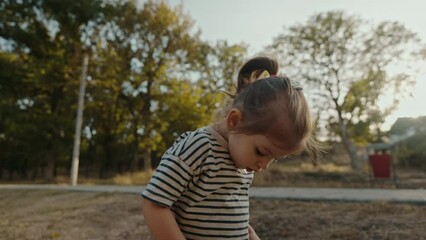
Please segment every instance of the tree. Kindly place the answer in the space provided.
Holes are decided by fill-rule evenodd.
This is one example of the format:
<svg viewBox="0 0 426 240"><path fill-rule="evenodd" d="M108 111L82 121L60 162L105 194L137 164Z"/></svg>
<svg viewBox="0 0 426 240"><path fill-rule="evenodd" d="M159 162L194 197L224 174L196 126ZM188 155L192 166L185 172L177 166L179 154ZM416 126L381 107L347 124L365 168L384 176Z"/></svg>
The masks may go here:
<svg viewBox="0 0 426 240"><path fill-rule="evenodd" d="M185 66L189 64L192 47L198 42L197 36L190 33L192 23L189 18L182 13L181 9L172 9L163 2L147 1L140 10L135 7L132 2L117 3L117 8L121 10L121 15L115 15L110 23L118 28L110 28L114 36L111 40L117 51L124 59L122 67L125 71L123 77L121 96L129 113L127 121L131 123L130 128L131 132L128 136L128 140L132 146L133 160L131 164L133 170L137 170L141 156L144 156L144 168L149 169L151 161L150 153L162 139L159 130L163 128L164 122L159 119L156 112L166 84L173 75L185 69Z"/></svg>
<svg viewBox="0 0 426 240"><path fill-rule="evenodd" d="M81 64L84 32L89 24L93 24L100 19L101 1L69 1L31 0L29 1L11 1L3 2L0 6L0 15L4 20L0 26L0 38L8 47L4 50L11 53L17 59L7 63L18 67L20 73L4 79L10 81L7 86L22 85L19 94L12 96L9 107L13 113L9 123L5 128L5 141L18 148L29 150L21 153L23 160L19 158L12 158L26 169L37 169L43 166L46 180L53 180L58 164L67 164L69 158L71 142L73 133L74 112L69 111L69 107L74 105L76 98L74 94L78 88L78 82ZM14 62L21 62L23 65L15 65ZM1 82L2 93L4 84ZM13 126L18 125L19 129Z"/></svg>
<svg viewBox="0 0 426 240"><path fill-rule="evenodd" d="M231 90L233 73L240 64L246 51L244 46L227 44L225 40L212 45L199 39L200 33L192 30L192 20L182 13L181 7L171 8L162 1L148 1L140 8L134 6L134 1L78 1L31 0L27 1L8 1L0 3L0 150L0 174L6 173L4 177L27 179L43 177L50 182L55 176L68 173L70 161L82 57L86 52L90 57L90 63L87 69L88 76L81 147L81 168L87 177L110 177L116 173L150 168L151 157L157 157L170 145L178 134L210 123L214 111L221 106L225 95L217 90Z"/></svg>
<svg viewBox="0 0 426 240"><path fill-rule="evenodd" d="M121 98L128 113L125 121L129 122L128 143L132 146L133 159L131 164L133 172L138 169L140 159L144 158L143 167L150 170L151 152L164 150L164 143L170 143L170 139L177 131L185 129L193 129L207 123L213 111L221 101L211 95L213 90L217 90L222 85L231 81L225 71L234 70L233 64L239 63L235 59L244 52L243 48L236 45L229 46L226 42L218 43L218 50L199 40L199 32L192 33L192 20L184 14L181 7L171 8L165 2L146 1L140 10L130 2L122 2L117 4L117 8L120 13L112 17L110 25L109 31L111 45L123 59L121 67L124 70L120 76L123 80ZM199 113L197 117L189 121L190 112ZM190 95L190 92L201 94L199 96ZM178 106L177 101L182 104L187 106ZM224 81L223 77L229 78ZM172 127L176 129L167 129Z"/></svg>
<svg viewBox="0 0 426 240"><path fill-rule="evenodd" d="M122 84L124 80L122 76L126 76L126 69L121 66L126 64L122 62L126 60L119 55L111 44L103 48L98 46L95 52L92 56L91 65L88 72L91 78L89 82L86 95L87 97L84 122L85 130L85 134L83 138L84 146L83 152L86 154L82 166L88 172L95 173L97 169L101 178L107 177L112 172L116 171L121 172L126 170L128 155L124 152L125 144L121 138L125 134L127 114L126 107L122 98Z"/></svg>
<svg viewBox="0 0 426 240"><path fill-rule="evenodd" d="M415 34L406 29L403 25L397 22L382 22L376 25L367 25L361 20L355 17L347 15L340 11L332 11L312 16L305 24L300 24L286 28L282 34L275 38L270 48L278 52L281 57L282 62L291 78L302 81L306 84L305 90L312 94L314 106L318 108L323 116L328 117L328 128L331 133L339 137L350 157L352 167L357 170L359 166L356 151L355 144L362 144L375 139L372 131L379 131L385 117L392 112L401 96L405 94L404 87L413 83L413 76L403 72L392 73L388 68L403 63L407 63L407 59L411 59L411 50L418 41ZM380 99L387 92L393 93L393 103L386 109L381 109L378 103Z"/></svg>
<svg viewBox="0 0 426 240"><path fill-rule="evenodd" d="M398 163L406 166L424 169L426 170L426 143L424 140L426 137L426 116L421 116L416 118L398 118L396 122L392 126L389 132L391 138L397 139L394 143L397 150L396 152L398 161Z"/></svg>

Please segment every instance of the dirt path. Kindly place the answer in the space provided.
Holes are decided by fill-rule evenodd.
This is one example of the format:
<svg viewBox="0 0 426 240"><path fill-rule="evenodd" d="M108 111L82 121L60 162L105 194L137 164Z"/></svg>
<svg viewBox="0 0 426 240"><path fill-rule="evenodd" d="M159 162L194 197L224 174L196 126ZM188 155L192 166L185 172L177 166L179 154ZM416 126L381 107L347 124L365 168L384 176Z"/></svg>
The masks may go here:
<svg viewBox="0 0 426 240"><path fill-rule="evenodd" d="M46 190L0 190L0 239L151 239L140 212L140 198L136 194L69 192ZM426 205L418 205L377 203L307 202L274 200L252 200L251 205L251 223L262 239L394 239L426 239L426 233L423 228L426 224Z"/></svg>

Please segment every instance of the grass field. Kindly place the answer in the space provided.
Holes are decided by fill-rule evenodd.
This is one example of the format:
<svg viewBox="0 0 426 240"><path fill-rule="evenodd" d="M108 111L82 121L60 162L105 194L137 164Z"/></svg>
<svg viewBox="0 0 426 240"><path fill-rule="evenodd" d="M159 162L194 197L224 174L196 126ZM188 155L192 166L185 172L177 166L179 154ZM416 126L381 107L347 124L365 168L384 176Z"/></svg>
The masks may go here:
<svg viewBox="0 0 426 240"><path fill-rule="evenodd" d="M338 188L368 188L372 187L379 188L397 188L392 181L373 181L373 187L370 183L368 169L365 167L363 171L355 172L350 169L347 163L326 162L314 167L310 162L288 161L289 162L271 164L269 169L255 174L255 178L251 186L288 187L315 187ZM146 185L154 171L150 171L142 172L119 174L107 179L85 178L81 175L78 180L79 184L98 184L121 185ZM426 188L426 171L419 169L411 169L396 167L396 171L398 188L406 188L411 189ZM4 183L24 183L28 184L41 183L46 183L69 184L69 176L57 176L54 182L46 182L42 180L30 181L9 181Z"/></svg>
<svg viewBox="0 0 426 240"><path fill-rule="evenodd" d="M62 191L40 190L0 190L0 239L124 239L151 239L141 214L140 203L140 197L136 194L70 192ZM426 224L426 205L393 204L381 202L373 203L310 202L271 200L251 200L251 224L263 240L270 239L357 239L426 239L426 233L423 228Z"/></svg>

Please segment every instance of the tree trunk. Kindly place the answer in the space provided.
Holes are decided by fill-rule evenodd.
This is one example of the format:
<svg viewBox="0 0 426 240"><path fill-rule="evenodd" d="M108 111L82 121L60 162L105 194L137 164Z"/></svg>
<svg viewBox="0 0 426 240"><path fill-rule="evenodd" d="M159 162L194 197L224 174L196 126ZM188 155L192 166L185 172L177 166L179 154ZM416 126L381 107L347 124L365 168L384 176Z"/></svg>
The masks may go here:
<svg viewBox="0 0 426 240"><path fill-rule="evenodd" d="M20 167L20 179L28 180L28 167L27 160L24 160L21 166Z"/></svg>
<svg viewBox="0 0 426 240"><path fill-rule="evenodd" d="M103 147L104 156L104 160L101 167L101 172L100 174L101 178L106 178L110 176L111 170L114 171L115 171L113 162L114 160L112 155L112 151L110 141L107 136L103 141L102 147Z"/></svg>
<svg viewBox="0 0 426 240"><path fill-rule="evenodd" d="M131 172L134 172L138 171L139 165L139 156L137 148L134 153L133 158L131 162Z"/></svg>
<svg viewBox="0 0 426 240"><path fill-rule="evenodd" d="M357 171L361 169L361 165L359 160L357 156L357 151L348 134L346 126L343 121L343 119L341 115L341 112L338 112L339 116L339 125L341 133L341 139L345 149L347 152L350 158L351 166L352 169Z"/></svg>
<svg viewBox="0 0 426 240"><path fill-rule="evenodd" d="M54 176L55 163L55 159L53 155L49 155L47 158L47 162L45 170L45 180L49 182L51 182L53 180Z"/></svg>
<svg viewBox="0 0 426 240"><path fill-rule="evenodd" d="M152 169L151 158L151 151L150 149L146 149L146 151L144 153L144 170L147 171Z"/></svg>
<svg viewBox="0 0 426 240"><path fill-rule="evenodd" d="M346 134L342 134L342 141L345 148L345 149L349 155L351 163L351 166L353 170L359 170L361 169L361 165L357 155L357 151L356 148L352 142L347 135L347 132ZM343 125L342 127L341 125L341 131L347 131L346 128L347 127Z"/></svg>
<svg viewBox="0 0 426 240"><path fill-rule="evenodd" d="M5 166L4 168L5 164L4 162L6 161L0 161L0 180L3 180L4 172Z"/></svg>
<svg viewBox="0 0 426 240"><path fill-rule="evenodd" d="M135 129L133 133L134 139L132 144L133 146L133 158L131 159L130 166L130 170L131 172L135 172L138 170L139 166L139 134L137 133L137 129ZM136 126L137 126L136 122L135 125Z"/></svg>
<svg viewBox="0 0 426 240"><path fill-rule="evenodd" d="M333 100L335 104L338 116L339 123L339 127L341 132L341 139L345 149L348 154L350 158L351 167L352 169L357 171L361 169L361 165L359 160L357 156L357 151L354 145L350 139L350 137L347 131L347 128L344 122L344 120L342 116L342 111L340 106L338 103L336 98Z"/></svg>

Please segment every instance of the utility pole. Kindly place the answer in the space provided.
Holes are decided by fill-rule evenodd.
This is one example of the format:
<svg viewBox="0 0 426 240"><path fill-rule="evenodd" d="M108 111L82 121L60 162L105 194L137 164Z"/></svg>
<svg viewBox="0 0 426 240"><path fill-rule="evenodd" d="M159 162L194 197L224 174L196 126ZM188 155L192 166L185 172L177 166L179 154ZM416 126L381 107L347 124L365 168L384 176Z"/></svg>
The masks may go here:
<svg viewBox="0 0 426 240"><path fill-rule="evenodd" d="M89 59L87 53L83 54L82 68L82 72L80 82L79 94L77 112L76 124L75 131L73 151L71 171L71 178L70 182L72 186L76 186L77 184L78 173L79 163L80 143L81 139L81 132L83 116L84 100L86 84L86 75L88 63Z"/></svg>

